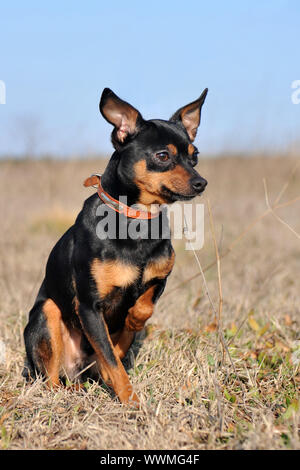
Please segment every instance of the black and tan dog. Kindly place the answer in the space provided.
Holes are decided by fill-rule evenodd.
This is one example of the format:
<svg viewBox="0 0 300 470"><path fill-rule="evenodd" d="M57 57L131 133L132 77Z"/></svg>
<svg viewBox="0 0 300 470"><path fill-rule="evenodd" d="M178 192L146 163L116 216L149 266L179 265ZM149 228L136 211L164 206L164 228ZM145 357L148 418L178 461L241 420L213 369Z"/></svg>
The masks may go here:
<svg viewBox="0 0 300 470"><path fill-rule="evenodd" d="M152 204L169 204L179 200L190 200L203 191L207 183L194 169L198 159L198 151L193 144L200 121L201 109L206 97L206 88L199 99L179 109L169 120L144 120L136 109L116 96L110 89L104 89L100 103L100 110L105 119L114 126L112 140L115 150L101 179L94 176L86 179L85 186L98 182L98 192L87 199L74 224L55 245L48 259L45 276L30 314L24 335L27 356L23 373L26 378L35 378L37 374L43 374L50 386L58 386L65 375L71 380L78 376L83 380L89 377L100 379L110 384L122 403L139 403L122 362L134 339L135 333L142 330L147 320L152 314L155 303L162 293L174 263L174 252L169 238L162 235L167 222L165 211L151 211ZM114 215L118 228L127 229L134 219L139 222L141 231L156 223L156 237L139 237L121 236L103 238L98 236L97 226L104 217L101 208ZM124 194L127 198L127 204L117 202ZM79 375L83 369L87 369L85 373Z"/></svg>

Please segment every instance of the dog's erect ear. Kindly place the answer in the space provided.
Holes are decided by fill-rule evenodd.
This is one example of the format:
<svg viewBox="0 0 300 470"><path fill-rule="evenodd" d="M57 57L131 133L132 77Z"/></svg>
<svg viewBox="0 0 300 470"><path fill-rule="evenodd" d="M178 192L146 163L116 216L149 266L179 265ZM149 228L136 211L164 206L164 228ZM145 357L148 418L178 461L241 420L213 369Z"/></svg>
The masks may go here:
<svg viewBox="0 0 300 470"><path fill-rule="evenodd" d="M206 88L198 99L191 103L181 108L171 117L170 121L175 122L182 122L188 134L191 141L195 139L200 122L201 114L201 109L207 95L208 89Z"/></svg>
<svg viewBox="0 0 300 470"><path fill-rule="evenodd" d="M100 101L99 106L100 111L104 118L111 124L115 126L112 136L112 138L114 145L124 143L128 136L133 136L137 134L140 129L143 122L143 119L140 113L132 106L128 103L122 100L108 88L104 88Z"/></svg>

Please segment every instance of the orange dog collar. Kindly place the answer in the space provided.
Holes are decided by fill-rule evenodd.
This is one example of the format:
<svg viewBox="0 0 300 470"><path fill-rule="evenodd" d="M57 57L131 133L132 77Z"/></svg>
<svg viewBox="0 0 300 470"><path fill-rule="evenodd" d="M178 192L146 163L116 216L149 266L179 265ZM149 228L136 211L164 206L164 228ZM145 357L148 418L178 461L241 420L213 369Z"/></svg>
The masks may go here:
<svg viewBox="0 0 300 470"><path fill-rule="evenodd" d="M85 187L91 187L89 186L97 187L97 192L100 198L107 206L111 208L117 212L126 216L127 217L137 219L144 219L142 220L157 218L160 211L153 213L149 211L138 210L128 206L120 201L116 200L105 191L104 190L101 184L101 175L97 174L94 174L89 177L83 183Z"/></svg>

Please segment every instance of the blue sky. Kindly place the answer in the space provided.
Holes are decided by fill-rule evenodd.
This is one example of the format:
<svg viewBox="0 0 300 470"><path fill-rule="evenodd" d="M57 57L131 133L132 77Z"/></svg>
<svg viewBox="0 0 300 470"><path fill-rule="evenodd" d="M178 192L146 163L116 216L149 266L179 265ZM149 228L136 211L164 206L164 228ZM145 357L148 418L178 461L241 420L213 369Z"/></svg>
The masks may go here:
<svg viewBox="0 0 300 470"><path fill-rule="evenodd" d="M103 120L98 111L99 98L104 87L109 87L140 110L144 118L167 118L178 108L197 98L206 86L210 90L203 110L201 127L196 142L203 154L226 151L275 150L288 147L299 139L300 105L291 104L292 82L300 78L300 51L299 47L300 5L299 0L226 0L199 1L195 0L110 1L54 1L49 2L27 1L2 2L0 8L0 79L6 83L6 105L0 105L0 155L19 154L31 148L36 154L50 152L61 156L97 152L111 152L110 136L111 126Z"/></svg>

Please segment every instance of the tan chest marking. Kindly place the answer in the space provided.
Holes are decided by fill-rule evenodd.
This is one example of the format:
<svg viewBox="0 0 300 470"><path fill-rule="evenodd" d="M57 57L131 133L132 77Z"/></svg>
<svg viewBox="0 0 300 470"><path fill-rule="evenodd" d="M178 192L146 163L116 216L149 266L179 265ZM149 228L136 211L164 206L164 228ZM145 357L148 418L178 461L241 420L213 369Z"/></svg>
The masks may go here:
<svg viewBox="0 0 300 470"><path fill-rule="evenodd" d="M105 261L103 262L97 259L94 259L91 265L91 273L96 283L97 287L100 297L104 297L112 291L114 287L118 287L125 288L131 284L138 278L140 270L137 266L132 265L124 263L120 261L115 260Z"/></svg>
<svg viewBox="0 0 300 470"><path fill-rule="evenodd" d="M151 280L151 279L156 278L164 279L171 271L173 267L175 259L175 254L173 251L171 257L161 257L147 264L143 274L143 282L146 283Z"/></svg>

